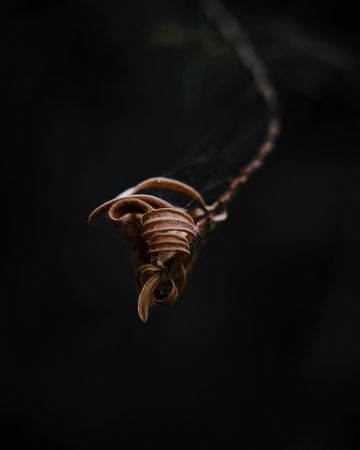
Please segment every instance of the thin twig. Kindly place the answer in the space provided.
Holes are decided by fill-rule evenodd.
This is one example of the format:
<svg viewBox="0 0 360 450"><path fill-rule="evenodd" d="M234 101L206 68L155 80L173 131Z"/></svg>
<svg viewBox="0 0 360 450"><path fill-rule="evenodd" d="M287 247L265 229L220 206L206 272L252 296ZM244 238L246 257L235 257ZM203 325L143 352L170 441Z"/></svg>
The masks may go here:
<svg viewBox="0 0 360 450"><path fill-rule="evenodd" d="M228 203L240 186L245 183L255 170L261 167L266 157L272 150L280 129L277 94L268 76L267 70L263 62L257 55L250 39L242 29L238 21L225 7L221 1L217 0L203 0L201 3L205 15L211 24L215 27L229 47L235 52L243 66L252 74L257 90L264 100L267 109L269 114L269 121L266 135L262 144L255 157L246 165L240 169L239 175L232 180L227 189L212 206L216 207Z"/></svg>

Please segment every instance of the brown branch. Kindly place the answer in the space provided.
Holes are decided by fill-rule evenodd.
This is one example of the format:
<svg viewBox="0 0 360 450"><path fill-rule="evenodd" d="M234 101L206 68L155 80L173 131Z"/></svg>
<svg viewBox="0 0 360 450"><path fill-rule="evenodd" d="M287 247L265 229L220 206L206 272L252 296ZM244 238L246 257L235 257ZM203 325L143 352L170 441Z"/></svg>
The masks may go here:
<svg viewBox="0 0 360 450"><path fill-rule="evenodd" d="M253 75L258 90L264 100L270 115L266 137L255 158L240 170L239 174L229 185L227 190L211 205L207 205L199 192L192 187L180 181L162 177L150 178L128 189L115 198L101 205L90 214L89 222L101 215L106 214L115 226L119 227L123 233L132 243L137 263L137 284L139 292L138 313L142 321L147 321L149 307L154 306L170 305L175 301L185 284L187 272L191 269L195 258L195 243L197 238L211 230L217 223L227 219L227 212L225 207L241 184L245 183L253 172L261 166L266 156L272 149L279 130L279 120L277 116L276 94L268 78L265 66L257 56L250 42L235 19L228 13L218 0L208 0L203 2L205 15L214 24L225 40L236 52L240 60ZM143 194L140 192L160 189L168 189L193 199L186 208L180 208L154 195Z"/></svg>
<svg viewBox="0 0 360 450"><path fill-rule="evenodd" d="M265 138L256 156L245 166L240 169L240 172L236 178L232 180L227 189L212 206L215 209L228 203L241 185L247 182L252 173L261 167L267 155L272 151L276 139L280 130L280 121L278 115L278 103L276 91L273 86L268 76L267 70L262 60L258 57L250 40L244 32L235 17L227 11L222 2L218 0L203 0L201 3L205 15L209 21L217 30L228 45L236 54L239 60L242 64L252 75L257 89L264 101L269 114L269 122Z"/></svg>

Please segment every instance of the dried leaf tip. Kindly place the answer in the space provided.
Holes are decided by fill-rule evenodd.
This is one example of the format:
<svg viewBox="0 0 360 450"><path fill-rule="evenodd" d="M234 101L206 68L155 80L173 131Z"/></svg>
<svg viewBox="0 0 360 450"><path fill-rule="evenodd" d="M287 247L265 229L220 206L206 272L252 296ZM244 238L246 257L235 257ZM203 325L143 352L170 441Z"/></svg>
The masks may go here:
<svg viewBox="0 0 360 450"><path fill-rule="evenodd" d="M115 198L101 205L90 214L89 221L93 220L98 216L106 214L128 239L132 243L137 267L137 285L139 293L138 308L138 314L142 321L147 322L149 309L154 306L165 306L173 304L185 285L187 273L191 268L195 258L195 240L198 235L206 232L211 223L217 220L224 220L224 213L216 215L214 206L208 206L201 195L196 190L182 182L168 178L151 178L125 191ZM186 209L177 207L156 196L139 192L150 190L168 189L192 198L198 206Z"/></svg>

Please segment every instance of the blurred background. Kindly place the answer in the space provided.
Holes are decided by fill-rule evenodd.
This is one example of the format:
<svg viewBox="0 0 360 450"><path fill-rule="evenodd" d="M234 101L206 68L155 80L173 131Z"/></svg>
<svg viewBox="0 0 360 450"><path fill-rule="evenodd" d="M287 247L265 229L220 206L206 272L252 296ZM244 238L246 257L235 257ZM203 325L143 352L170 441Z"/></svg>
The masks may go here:
<svg viewBox="0 0 360 450"><path fill-rule="evenodd" d="M280 96L283 129L275 151L231 203L229 219L205 239L182 296L173 307L154 311L145 325L137 316L137 297L130 251L112 228L86 224L88 213L99 204L147 177L175 173L181 160L190 163L199 153L208 154L201 138L214 131L223 151L227 151L226 124L238 124L238 138L250 128L249 147L230 148L221 176L239 165L242 154L260 139L264 113L249 78L231 53L227 54L194 1L112 1L82 0L45 2L16 0L3 6L5 86L10 101L6 105L3 176L6 184L3 244L6 269L2 289L2 422L11 440L3 447L10 450L20 443L28 449L135 448L197 449L234 445L243 449L344 450L358 447L360 401L359 212L359 38L354 11L344 4L301 1L225 1L258 48ZM210 152L201 175L187 170L189 180L200 188L217 176L218 166Z"/></svg>

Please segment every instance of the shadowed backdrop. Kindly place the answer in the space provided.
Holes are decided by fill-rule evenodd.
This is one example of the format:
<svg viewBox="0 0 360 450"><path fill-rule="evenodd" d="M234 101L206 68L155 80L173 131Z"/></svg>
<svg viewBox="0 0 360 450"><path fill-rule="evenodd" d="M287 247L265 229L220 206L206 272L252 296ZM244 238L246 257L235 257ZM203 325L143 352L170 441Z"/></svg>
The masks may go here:
<svg viewBox="0 0 360 450"><path fill-rule="evenodd" d="M360 362L359 264L359 91L358 38L351 11L341 5L322 7L319 2L269 2L262 8L249 2L225 2L253 39L279 91L284 126L275 152L230 204L229 219L205 239L183 294L173 307L154 311L145 325L137 317L134 274L130 250L111 227L87 225L87 216L94 207L143 179L175 170L202 121L204 113L217 113L214 101L209 108L195 74L207 72L194 41L203 39L204 21L194 1L102 2L95 1L13 2L5 7L5 86L11 100L6 107L6 129L12 148L6 146L3 175L6 185L3 245L7 273L1 289L4 308L2 331L3 423L9 433L9 450L19 442L28 449L101 448L151 448L186 449L235 444L244 449L328 450L357 448ZM175 24L175 43L161 32L163 25ZM210 162L204 178L212 176Z"/></svg>

